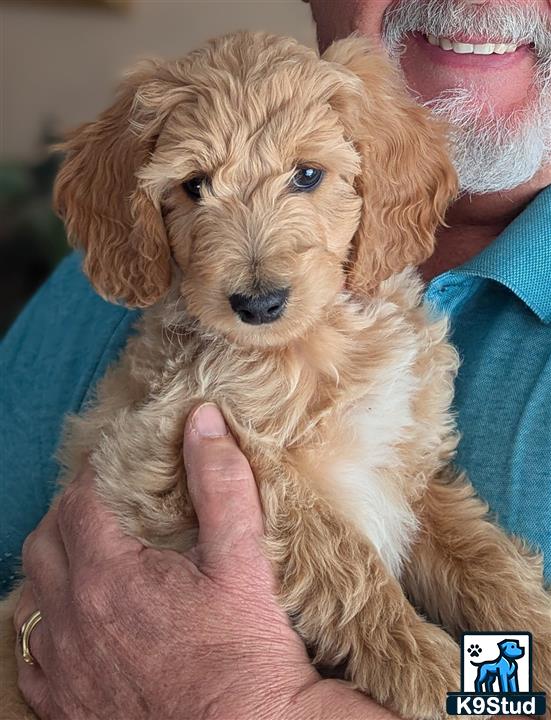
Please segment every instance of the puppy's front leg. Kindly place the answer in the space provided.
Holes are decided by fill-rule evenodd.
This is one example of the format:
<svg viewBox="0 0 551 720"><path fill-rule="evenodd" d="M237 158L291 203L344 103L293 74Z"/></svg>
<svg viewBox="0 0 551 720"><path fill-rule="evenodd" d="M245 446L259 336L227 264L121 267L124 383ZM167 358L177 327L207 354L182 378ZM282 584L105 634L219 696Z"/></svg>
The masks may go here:
<svg viewBox="0 0 551 720"><path fill-rule="evenodd" d="M531 631L533 636L533 682L535 690L544 691L551 697L551 597L544 588L541 561L487 519L487 506L476 496L472 487L464 478L450 469L440 478L430 483L420 509L423 527L404 572L404 582L413 602L423 608L434 622L439 622L457 638L462 631Z"/></svg>
<svg viewBox="0 0 551 720"><path fill-rule="evenodd" d="M260 483L265 513L268 551L279 570L281 603L295 620L295 627L315 653L315 662L333 667L345 661L347 678L355 686L406 718L442 718L445 713L446 692L459 689L459 650L454 640L440 628L423 621L408 602L397 580L389 574L373 548L336 516L327 503L314 495L297 479L282 487L281 476L271 485Z"/></svg>

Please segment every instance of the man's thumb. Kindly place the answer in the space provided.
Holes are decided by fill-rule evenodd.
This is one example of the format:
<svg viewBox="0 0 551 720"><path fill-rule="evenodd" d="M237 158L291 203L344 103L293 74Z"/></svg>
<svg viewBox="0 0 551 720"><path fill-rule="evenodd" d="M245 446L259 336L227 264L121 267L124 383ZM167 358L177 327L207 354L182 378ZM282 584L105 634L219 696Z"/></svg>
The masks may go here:
<svg viewBox="0 0 551 720"><path fill-rule="evenodd" d="M194 409L187 418L184 436L184 459L190 496L199 522L198 548L201 561L212 567L235 553L241 557L248 555L261 556L260 539L263 533L263 520L258 492L250 466L228 429L220 410L213 403L205 403Z"/></svg>

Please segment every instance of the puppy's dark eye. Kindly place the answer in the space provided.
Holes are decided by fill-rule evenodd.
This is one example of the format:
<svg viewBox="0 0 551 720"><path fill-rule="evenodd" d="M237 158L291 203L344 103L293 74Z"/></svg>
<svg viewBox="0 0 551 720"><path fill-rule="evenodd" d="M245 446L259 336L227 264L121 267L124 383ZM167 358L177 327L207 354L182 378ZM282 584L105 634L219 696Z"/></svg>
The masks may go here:
<svg viewBox="0 0 551 720"><path fill-rule="evenodd" d="M311 191L318 186L322 179L324 174L321 169L312 167L299 167L293 176L291 181L292 189L297 192Z"/></svg>
<svg viewBox="0 0 551 720"><path fill-rule="evenodd" d="M182 187L191 199L195 201L199 200L201 197L201 190L204 184L208 183L208 178L205 176L197 176L188 179L182 183Z"/></svg>

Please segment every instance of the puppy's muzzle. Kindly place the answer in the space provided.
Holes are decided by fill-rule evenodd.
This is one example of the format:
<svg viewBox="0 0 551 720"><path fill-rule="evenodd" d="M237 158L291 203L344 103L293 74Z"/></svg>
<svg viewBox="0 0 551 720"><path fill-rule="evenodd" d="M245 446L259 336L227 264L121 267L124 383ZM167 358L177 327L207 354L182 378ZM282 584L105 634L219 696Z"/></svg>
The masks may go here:
<svg viewBox="0 0 551 720"><path fill-rule="evenodd" d="M244 322L248 324L257 325L274 322L283 314L289 293L288 288L281 288L262 295L254 295L234 294L229 297L229 301L233 310L240 318Z"/></svg>

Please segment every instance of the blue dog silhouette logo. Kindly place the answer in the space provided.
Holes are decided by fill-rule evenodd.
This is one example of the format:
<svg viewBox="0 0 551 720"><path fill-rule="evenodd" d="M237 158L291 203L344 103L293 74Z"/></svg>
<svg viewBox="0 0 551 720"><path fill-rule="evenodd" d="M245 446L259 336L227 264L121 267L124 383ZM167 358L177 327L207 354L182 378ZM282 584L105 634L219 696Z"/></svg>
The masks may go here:
<svg viewBox="0 0 551 720"><path fill-rule="evenodd" d="M498 643L499 654L496 659L489 661L476 662L471 659L471 664L478 668L475 684L475 693L491 693L495 691L495 683L497 679L499 691L503 693L515 693L519 692L518 677L518 659L525 655L525 649L519 645L519 641L515 639L505 639ZM467 650L471 656L479 653L478 646L472 646Z"/></svg>
<svg viewBox="0 0 551 720"><path fill-rule="evenodd" d="M545 714L546 701L545 693L532 689L532 635L528 632L464 632L461 645L461 690L448 692L446 710L449 715L515 715L532 716Z"/></svg>

